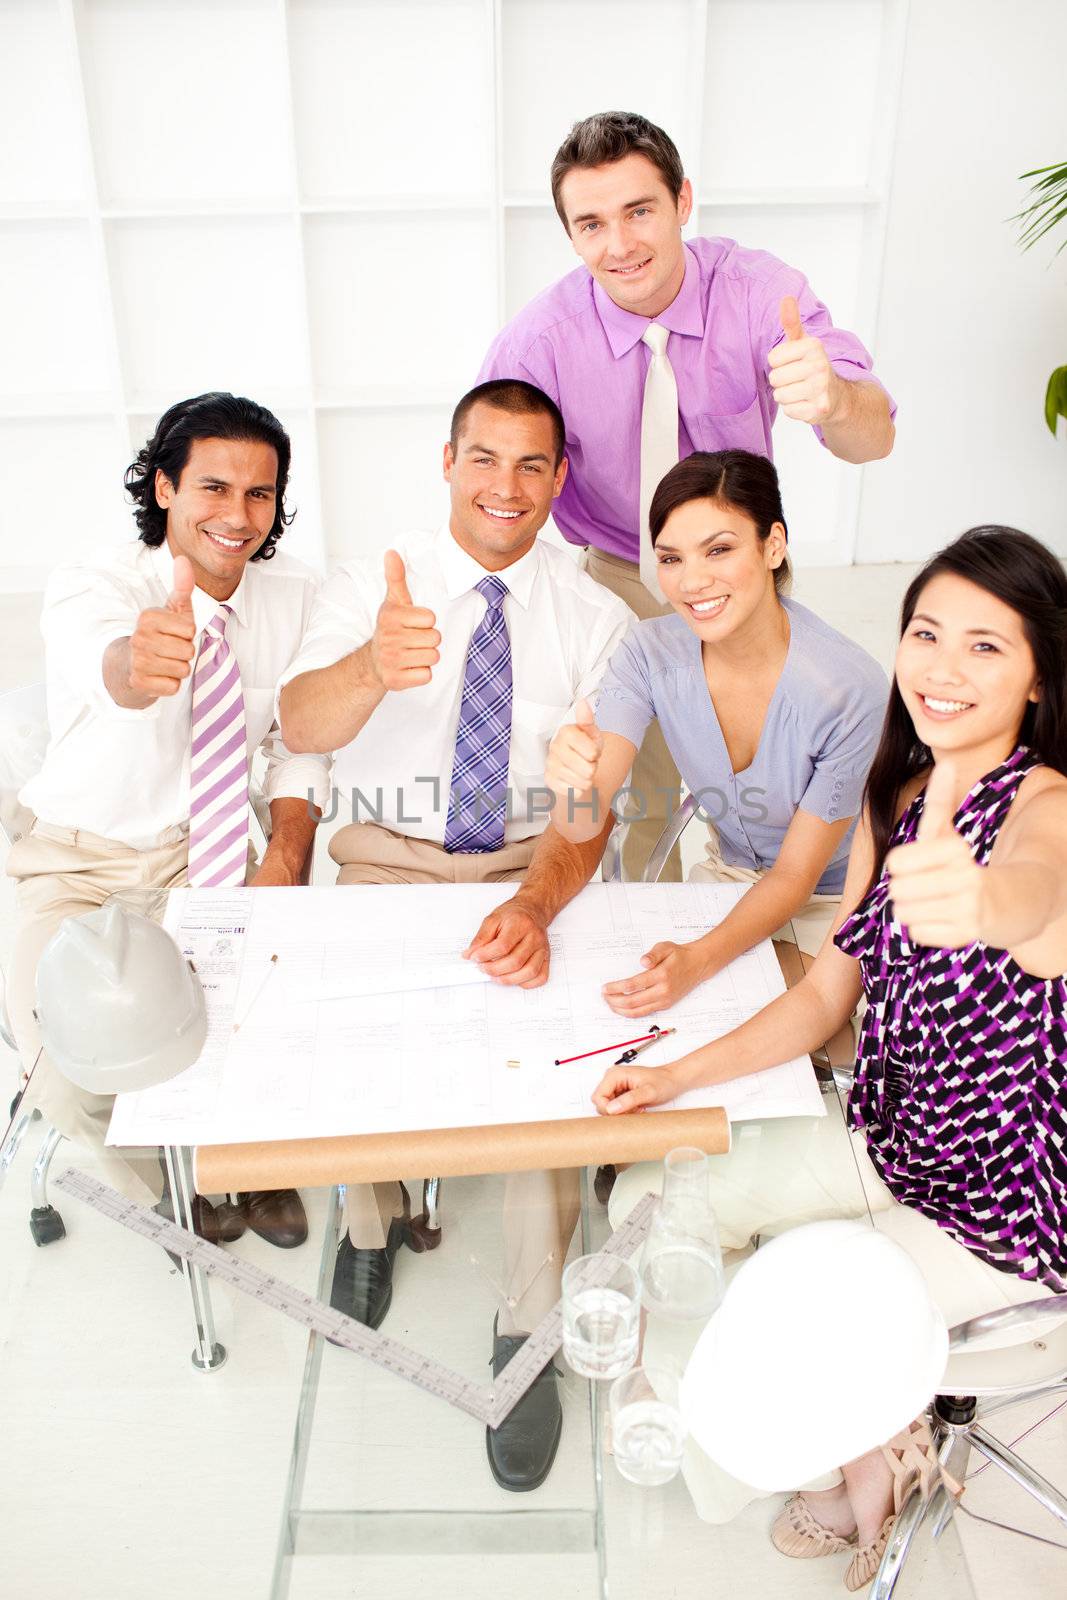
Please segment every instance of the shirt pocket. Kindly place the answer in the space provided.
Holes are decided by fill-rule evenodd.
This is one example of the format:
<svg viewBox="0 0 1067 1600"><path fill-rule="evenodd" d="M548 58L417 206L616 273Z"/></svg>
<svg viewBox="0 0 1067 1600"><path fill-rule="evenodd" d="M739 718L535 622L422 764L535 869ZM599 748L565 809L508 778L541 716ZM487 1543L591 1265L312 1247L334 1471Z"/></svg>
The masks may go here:
<svg viewBox="0 0 1067 1600"><path fill-rule="evenodd" d="M701 437L701 448L707 451L730 449L744 449L760 455L769 455L769 430L760 406L760 398L757 393L744 408L736 411L706 411L700 415L698 424Z"/></svg>
<svg viewBox="0 0 1067 1600"><path fill-rule="evenodd" d="M246 737L250 757L256 752L274 723L274 690L251 687L243 688Z"/></svg>
<svg viewBox="0 0 1067 1600"><path fill-rule="evenodd" d="M515 695L512 705L511 771L528 784L541 784L543 780L548 747L553 737L570 713L570 703L564 704L536 701Z"/></svg>

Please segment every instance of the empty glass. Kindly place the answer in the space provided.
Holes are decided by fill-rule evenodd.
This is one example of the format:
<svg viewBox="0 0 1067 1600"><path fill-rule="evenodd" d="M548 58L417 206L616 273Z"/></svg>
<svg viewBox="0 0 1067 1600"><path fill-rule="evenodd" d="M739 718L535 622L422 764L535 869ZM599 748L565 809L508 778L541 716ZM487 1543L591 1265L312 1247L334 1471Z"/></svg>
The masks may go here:
<svg viewBox="0 0 1067 1600"><path fill-rule="evenodd" d="M724 1290L723 1268L716 1221L708 1193L708 1157L697 1148L683 1147L671 1151L665 1159L663 1196L653 1216L641 1261L643 1299L648 1310L673 1320L706 1320L720 1303Z"/></svg>
<svg viewBox="0 0 1067 1600"><path fill-rule="evenodd" d="M579 1257L564 1270L562 1281L563 1351L571 1367L582 1376L598 1379L615 1378L631 1369L636 1358L639 1334L641 1294L638 1272L628 1262L603 1254Z"/></svg>
<svg viewBox="0 0 1067 1600"><path fill-rule="evenodd" d="M662 1369L641 1366L617 1378L610 1391L610 1406L613 1456L620 1474L630 1482L649 1487L665 1484L677 1474L682 1460L686 1432L678 1407L678 1378Z"/></svg>

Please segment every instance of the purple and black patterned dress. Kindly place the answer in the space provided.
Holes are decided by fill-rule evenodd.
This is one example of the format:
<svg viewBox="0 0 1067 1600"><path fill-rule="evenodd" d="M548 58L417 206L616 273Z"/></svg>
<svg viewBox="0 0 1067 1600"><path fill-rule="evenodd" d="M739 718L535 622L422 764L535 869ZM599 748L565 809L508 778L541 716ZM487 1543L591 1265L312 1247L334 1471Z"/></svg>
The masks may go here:
<svg viewBox="0 0 1067 1600"><path fill-rule="evenodd" d="M866 1000L849 1121L864 1131L871 1160L896 1200L926 1215L982 1260L1004 1271L1059 1288L1067 1283L1067 975L1046 980L1024 973L1008 953L977 942L958 951L912 946L891 915L885 874L834 936L837 946L860 961ZM956 814L955 827L984 866L1023 779L1042 763L1029 748L1020 745L1007 760L975 785ZM925 791L908 806L893 831L892 846L915 840Z"/></svg>

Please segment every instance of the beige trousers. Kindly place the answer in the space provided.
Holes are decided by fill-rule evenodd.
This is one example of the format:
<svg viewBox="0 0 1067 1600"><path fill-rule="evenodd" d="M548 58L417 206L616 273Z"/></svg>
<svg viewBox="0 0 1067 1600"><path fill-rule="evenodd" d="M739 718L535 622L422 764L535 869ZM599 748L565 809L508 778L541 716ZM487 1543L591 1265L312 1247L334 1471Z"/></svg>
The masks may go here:
<svg viewBox="0 0 1067 1600"><path fill-rule="evenodd" d="M175 828L162 846L144 852L84 831L57 827L39 822L9 852L5 871L16 880L16 930L8 1000L10 1019L26 1074L36 1065L27 1103L39 1107L45 1120L59 1129L66 1137L93 1150L106 1180L131 1199L152 1205L162 1194L162 1175L157 1151L111 1148L104 1145L114 1097L93 1095L68 1081L41 1050L40 1033L34 1012L36 967L43 949L66 917L82 915L118 893L175 887L187 881L188 838L184 831Z"/></svg>
<svg viewBox="0 0 1067 1600"><path fill-rule="evenodd" d="M562 1268L580 1210L579 1173L574 1169L507 1174L502 1213L504 1260L498 1328L501 1333L530 1332L559 1299ZM389 883L502 883L522 880L533 854L537 838L520 841L483 854L450 853L432 842L401 836L376 823L355 823L339 830L330 841L330 855L339 866L338 885ZM404 1200L398 1182L350 1186L347 1191L347 1223L351 1242L358 1248L383 1248L391 1217L401 1215Z"/></svg>
<svg viewBox="0 0 1067 1600"><path fill-rule="evenodd" d="M798 948L810 957L816 956L835 920L840 904L840 895L814 894L772 938L792 943L794 934ZM731 866L723 860L717 830L708 824L709 837L705 851L705 860L693 866L688 876L690 882L727 882L755 884L764 874L764 870Z"/></svg>
<svg viewBox="0 0 1067 1600"><path fill-rule="evenodd" d="M625 878L632 881L639 880L653 849L669 819L680 802L681 780L658 722L654 720L647 729L630 777L630 784L634 792L628 801L626 815L633 818L644 808L645 816L629 822L622 851ZM669 614L672 608L655 600L641 581L638 565L590 546L586 552L584 566L589 575L623 600L640 620ZM668 858L661 875L662 881L681 881L681 852L676 848ZM673 791L673 800L668 799L666 790Z"/></svg>

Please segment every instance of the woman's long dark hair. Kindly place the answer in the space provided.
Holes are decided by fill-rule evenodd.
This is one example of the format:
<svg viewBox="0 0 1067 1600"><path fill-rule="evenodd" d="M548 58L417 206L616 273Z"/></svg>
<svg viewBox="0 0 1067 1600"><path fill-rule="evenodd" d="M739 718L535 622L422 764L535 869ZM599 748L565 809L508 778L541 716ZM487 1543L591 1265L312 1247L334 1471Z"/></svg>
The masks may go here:
<svg viewBox="0 0 1067 1600"><path fill-rule="evenodd" d="M1067 573L1059 560L1038 540L1014 528L993 525L972 528L932 558L910 583L902 603L900 636L909 626L923 588L938 575L953 574L968 580L1008 605L1018 614L1034 658L1041 699L1026 706L1017 741L1032 747L1044 763L1067 776ZM932 764L932 751L918 737L894 678L879 743L869 774L864 795L874 843L874 866L868 889L879 879L894 825L900 792L907 782Z"/></svg>

